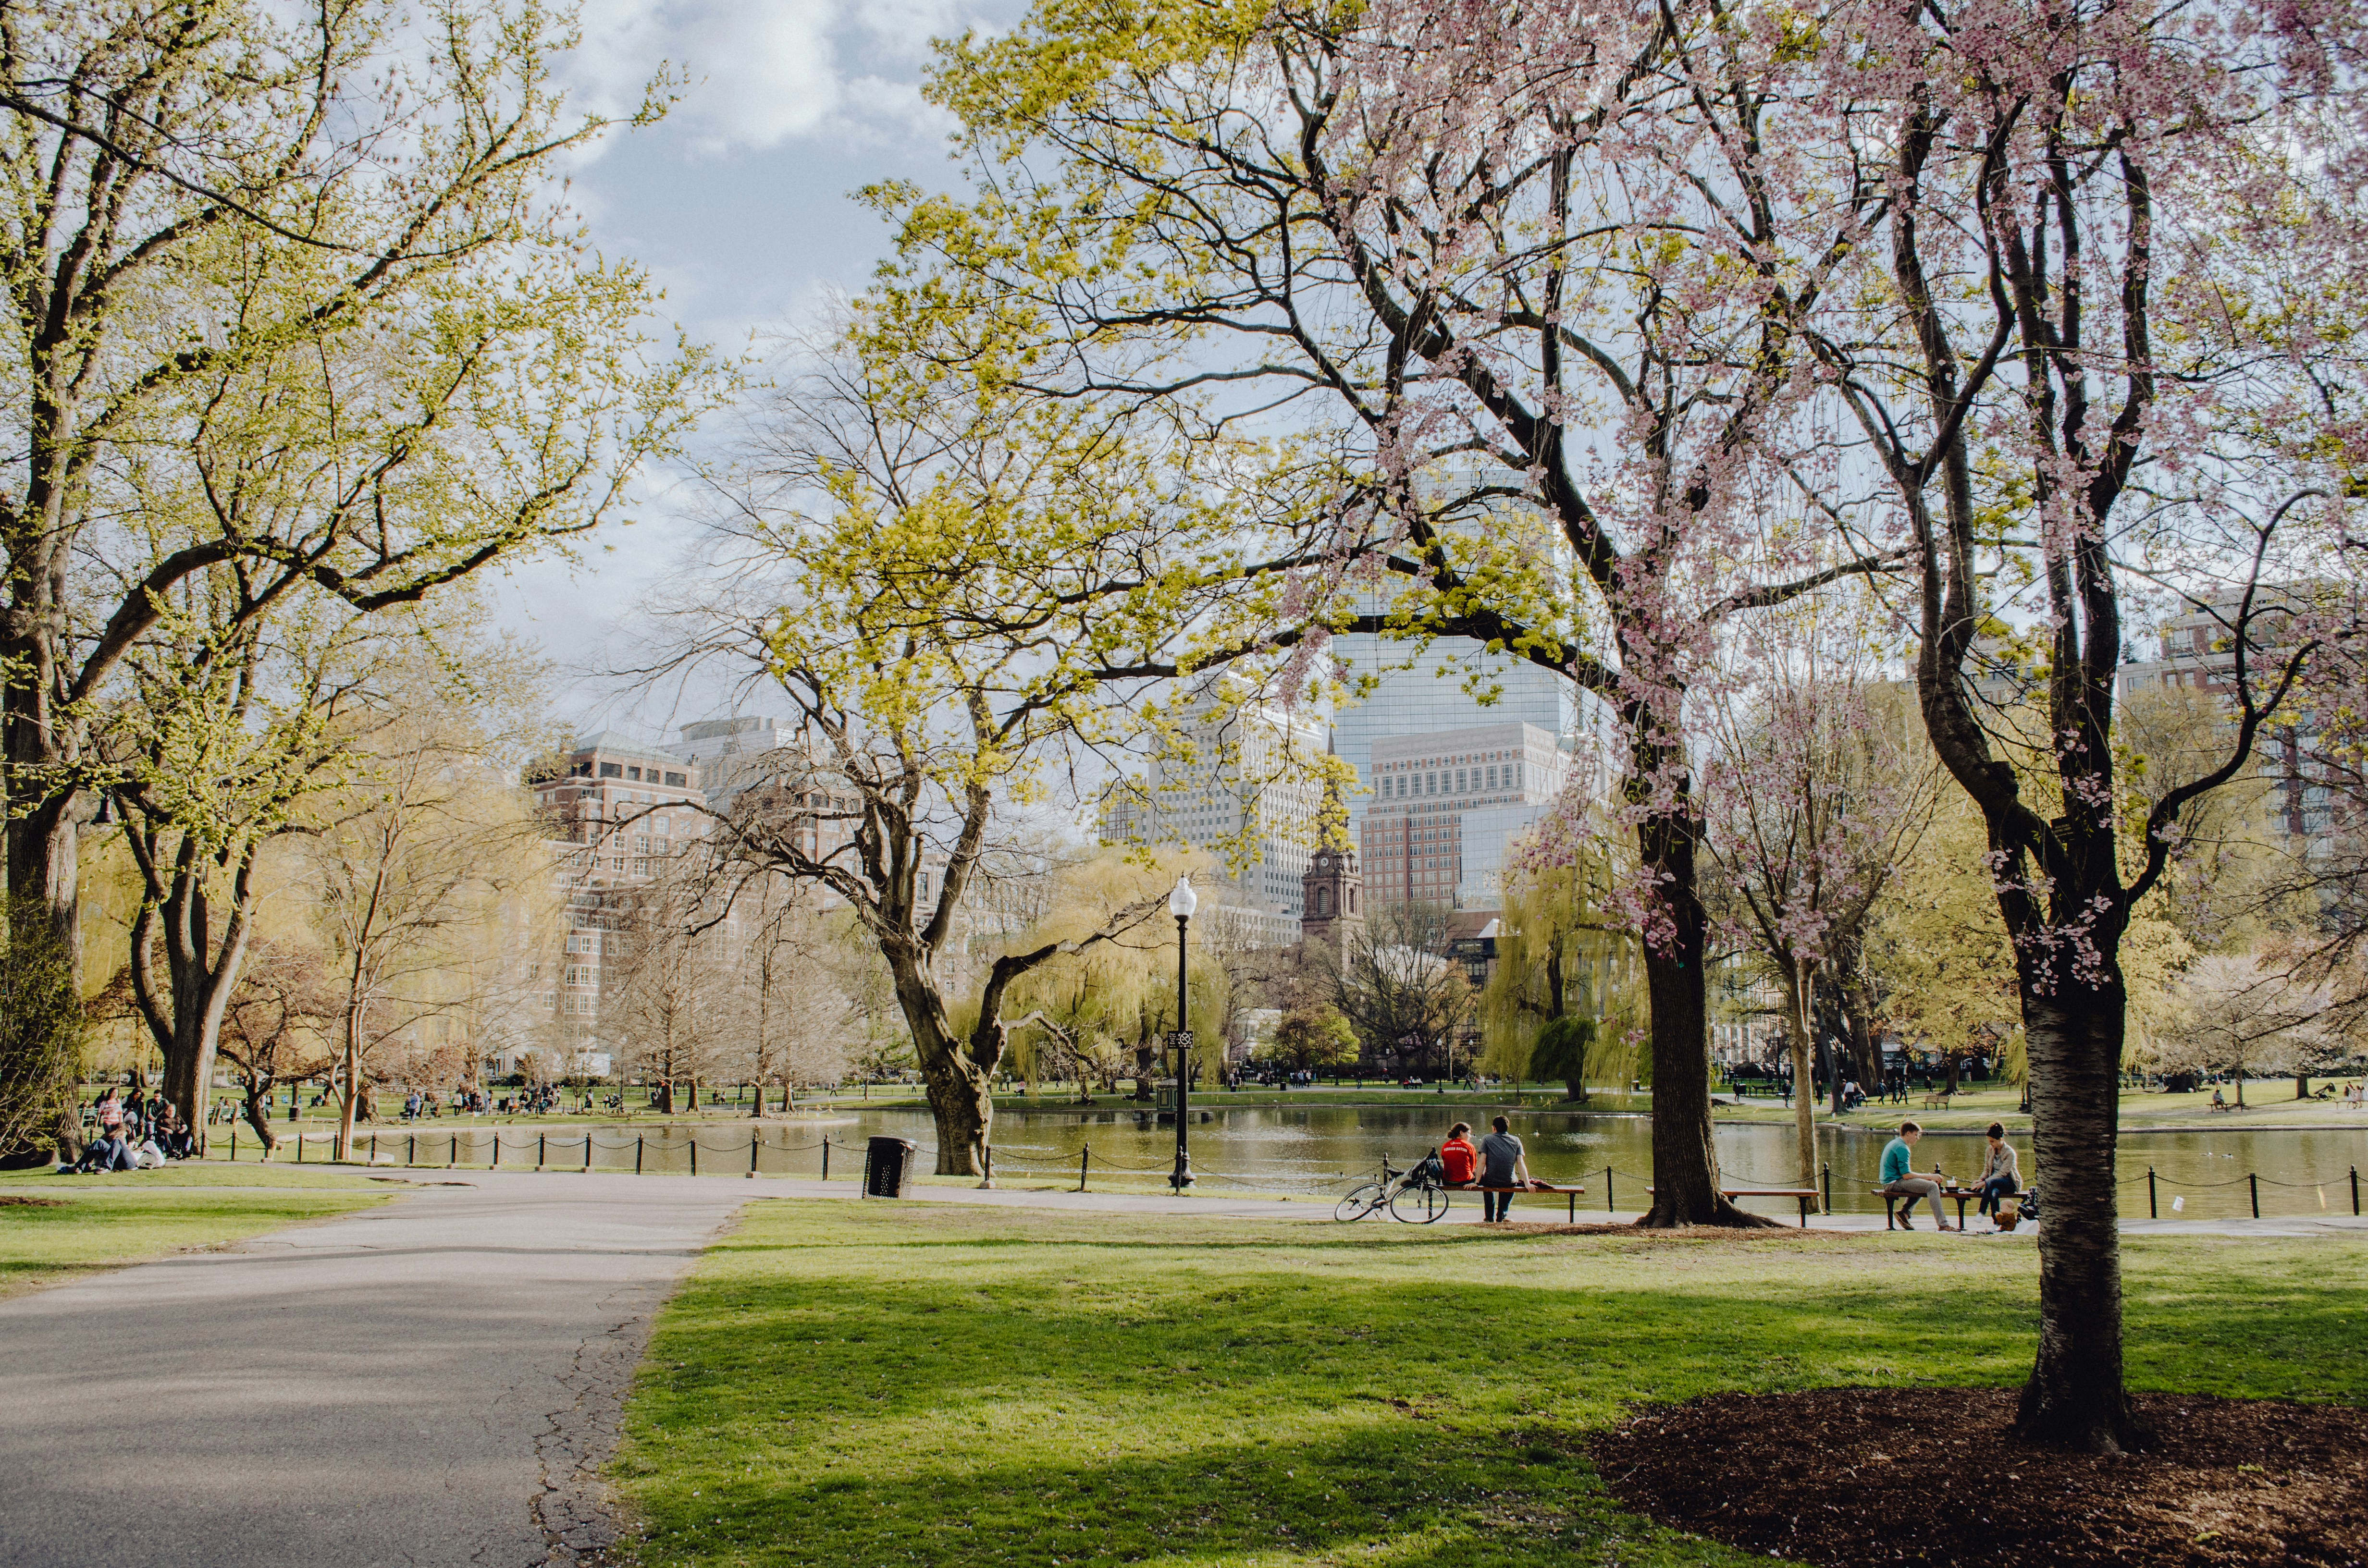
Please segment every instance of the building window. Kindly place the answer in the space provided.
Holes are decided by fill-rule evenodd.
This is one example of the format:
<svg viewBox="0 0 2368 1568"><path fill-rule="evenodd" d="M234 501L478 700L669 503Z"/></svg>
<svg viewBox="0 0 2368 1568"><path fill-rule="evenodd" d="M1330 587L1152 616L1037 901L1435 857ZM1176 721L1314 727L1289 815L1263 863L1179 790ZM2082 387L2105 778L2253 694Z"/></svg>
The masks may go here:
<svg viewBox="0 0 2368 1568"><path fill-rule="evenodd" d="M679 772L668 771L664 774L664 783L668 786L677 788L687 787L687 775Z"/></svg>
<svg viewBox="0 0 2368 1568"><path fill-rule="evenodd" d="M602 778L622 778L622 765L603 763L598 766L598 776Z"/></svg>
<svg viewBox="0 0 2368 1568"><path fill-rule="evenodd" d="M626 770L626 778L634 780L640 780L643 777L643 770L638 767L629 767Z"/></svg>

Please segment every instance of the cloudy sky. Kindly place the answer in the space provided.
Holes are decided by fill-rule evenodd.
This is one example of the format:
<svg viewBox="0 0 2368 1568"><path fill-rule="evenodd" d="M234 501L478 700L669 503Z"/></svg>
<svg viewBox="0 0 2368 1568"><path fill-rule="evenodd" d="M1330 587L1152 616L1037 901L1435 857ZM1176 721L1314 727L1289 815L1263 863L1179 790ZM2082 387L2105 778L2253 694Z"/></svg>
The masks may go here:
<svg viewBox="0 0 2368 1568"><path fill-rule="evenodd" d="M571 91L586 106L630 113L658 64L668 62L689 79L679 107L657 128L611 138L574 169L574 197L602 249L643 263L666 291L666 310L692 335L736 352L757 337L814 319L836 292L859 290L886 247L885 228L848 196L870 180L901 176L940 187L952 183L944 121L918 93L930 39L1011 26L1023 9L1018 0L586 0L584 46L567 64ZM610 529L578 565L531 564L494 585L501 619L537 640L572 676L561 702L587 725L613 722L650 733L712 694L633 702L600 672L633 665L645 635L633 615L644 594L675 569L688 542L689 497L655 488L630 528Z"/></svg>

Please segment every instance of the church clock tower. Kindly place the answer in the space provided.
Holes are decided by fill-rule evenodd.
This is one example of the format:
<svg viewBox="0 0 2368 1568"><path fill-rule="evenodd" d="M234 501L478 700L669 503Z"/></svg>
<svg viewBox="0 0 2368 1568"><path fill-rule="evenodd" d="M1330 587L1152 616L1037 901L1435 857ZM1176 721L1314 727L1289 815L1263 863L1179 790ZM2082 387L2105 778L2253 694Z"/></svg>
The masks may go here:
<svg viewBox="0 0 2368 1568"><path fill-rule="evenodd" d="M1322 939L1336 951L1344 951L1352 937L1363 928L1361 877L1355 850L1348 846L1338 826L1347 820L1336 782L1327 782L1324 808L1318 816L1319 846L1303 877L1301 929L1303 939ZM1338 847L1329 840L1338 833L1343 841Z"/></svg>

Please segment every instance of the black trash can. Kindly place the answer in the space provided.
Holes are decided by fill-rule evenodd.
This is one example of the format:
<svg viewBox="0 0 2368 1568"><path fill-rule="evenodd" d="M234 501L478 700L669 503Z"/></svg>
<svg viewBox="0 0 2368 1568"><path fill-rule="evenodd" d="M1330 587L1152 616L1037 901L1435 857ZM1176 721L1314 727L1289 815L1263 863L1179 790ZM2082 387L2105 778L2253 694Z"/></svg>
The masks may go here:
<svg viewBox="0 0 2368 1568"><path fill-rule="evenodd" d="M872 1136L868 1140L863 1193L866 1198L902 1198L909 1196L915 1174L915 1144L908 1140L889 1136Z"/></svg>

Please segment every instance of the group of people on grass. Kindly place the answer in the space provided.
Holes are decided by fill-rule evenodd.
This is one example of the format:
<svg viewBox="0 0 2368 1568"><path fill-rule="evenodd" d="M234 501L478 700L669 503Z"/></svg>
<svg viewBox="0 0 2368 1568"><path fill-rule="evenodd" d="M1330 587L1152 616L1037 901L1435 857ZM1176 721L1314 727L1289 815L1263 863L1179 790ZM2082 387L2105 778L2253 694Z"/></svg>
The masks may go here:
<svg viewBox="0 0 2368 1568"><path fill-rule="evenodd" d="M149 1096L136 1086L127 1098L119 1088L110 1086L79 1116L68 1109L60 1129L60 1174L88 1174L163 1166L168 1160L190 1158L195 1151L192 1132L173 1104L162 1095ZM75 1143L83 1143L79 1154L74 1153Z"/></svg>
<svg viewBox="0 0 2368 1568"><path fill-rule="evenodd" d="M1901 1221L1906 1228L1913 1229L1912 1216L1918 1199L1929 1200L1937 1230L1957 1231L1958 1227L1945 1220L1941 1199L1949 1189L1949 1178L1937 1166L1927 1174L1913 1170L1913 1151L1924 1131L1917 1122L1906 1119L1883 1153L1879 1177L1885 1196L1906 1198ZM2003 1125L1994 1121L1987 1127L1986 1162L1978 1180L1981 1215L1993 1218L2002 1211L2005 1200L2022 1192L2017 1152L2006 1140Z"/></svg>

